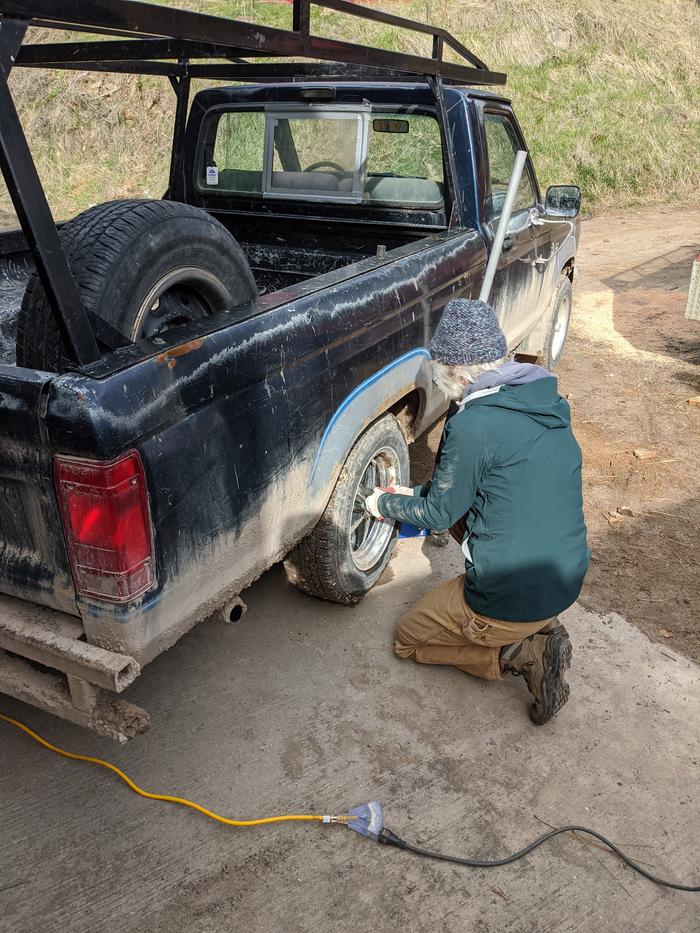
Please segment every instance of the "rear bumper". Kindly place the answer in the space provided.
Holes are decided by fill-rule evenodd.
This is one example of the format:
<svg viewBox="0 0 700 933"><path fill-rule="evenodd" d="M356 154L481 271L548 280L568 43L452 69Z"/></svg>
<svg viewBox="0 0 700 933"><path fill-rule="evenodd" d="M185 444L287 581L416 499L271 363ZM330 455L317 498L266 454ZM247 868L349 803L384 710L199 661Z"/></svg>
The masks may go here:
<svg viewBox="0 0 700 933"><path fill-rule="evenodd" d="M31 603L0 595L0 691L60 717L89 728L100 734L122 742L145 731L149 724L149 716L145 711L120 698L118 694L134 681L141 671L138 663L128 655L86 643L82 624L75 617L39 607Z"/></svg>

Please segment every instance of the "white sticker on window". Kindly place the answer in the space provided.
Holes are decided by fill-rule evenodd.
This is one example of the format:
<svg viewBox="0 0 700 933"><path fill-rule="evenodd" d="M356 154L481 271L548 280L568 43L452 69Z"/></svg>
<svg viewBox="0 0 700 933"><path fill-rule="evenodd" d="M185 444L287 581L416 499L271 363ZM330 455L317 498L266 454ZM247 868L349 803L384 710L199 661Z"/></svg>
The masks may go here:
<svg viewBox="0 0 700 933"><path fill-rule="evenodd" d="M217 186L219 183L219 172L218 168L215 164L213 165L208 165L206 169L206 182L208 186Z"/></svg>

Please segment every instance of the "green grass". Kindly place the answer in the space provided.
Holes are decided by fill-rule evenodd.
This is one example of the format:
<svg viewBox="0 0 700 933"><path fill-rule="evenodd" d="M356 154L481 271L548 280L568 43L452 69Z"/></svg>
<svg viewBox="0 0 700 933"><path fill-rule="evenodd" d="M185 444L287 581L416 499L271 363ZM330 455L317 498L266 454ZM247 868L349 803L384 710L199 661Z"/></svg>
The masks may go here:
<svg viewBox="0 0 700 933"><path fill-rule="evenodd" d="M511 98L526 136L542 187L555 183L577 183L583 190L585 211L636 204L697 201L700 182L700 109L696 100L700 77L697 37L700 33L700 9L692 0L568 0L411 0L379 4L404 16L445 26L494 68L509 73L505 95ZM54 214L65 218L93 203L117 197L160 197L167 183L174 97L166 79L16 69L10 81ZM339 13L312 9L312 28L315 33L420 54L428 54L428 40L377 24L357 22ZM291 26L290 5L244 0L177 0L177 5L219 15L233 15L284 28ZM11 208L5 191L0 206L3 221L7 221ZM35 30L39 42L53 38L47 30Z"/></svg>

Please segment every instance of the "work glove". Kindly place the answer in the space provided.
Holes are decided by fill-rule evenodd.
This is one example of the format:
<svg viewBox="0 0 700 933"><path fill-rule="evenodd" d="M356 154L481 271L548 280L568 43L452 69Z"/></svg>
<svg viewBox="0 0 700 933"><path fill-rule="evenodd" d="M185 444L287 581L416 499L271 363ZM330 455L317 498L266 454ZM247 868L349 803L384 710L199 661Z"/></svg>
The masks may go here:
<svg viewBox="0 0 700 933"><path fill-rule="evenodd" d="M384 519L379 510L378 505L378 498L388 490L386 490L375 486L373 493L365 498L365 509L370 515L382 522Z"/></svg>
<svg viewBox="0 0 700 933"><path fill-rule="evenodd" d="M379 511L378 504L379 496L385 493L390 494L398 494L412 497L415 494L412 488L401 486L383 488L375 487L374 491L365 501L365 509L374 517L383 521L383 517Z"/></svg>

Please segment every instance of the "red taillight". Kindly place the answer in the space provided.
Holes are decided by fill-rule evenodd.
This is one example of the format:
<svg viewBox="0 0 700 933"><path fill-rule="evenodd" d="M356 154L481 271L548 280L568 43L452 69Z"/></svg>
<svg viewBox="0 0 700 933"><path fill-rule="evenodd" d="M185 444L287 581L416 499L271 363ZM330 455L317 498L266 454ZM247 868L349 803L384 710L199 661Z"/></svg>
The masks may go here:
<svg viewBox="0 0 700 933"><path fill-rule="evenodd" d="M143 468L138 452L132 451L117 460L105 462L59 456L55 456L55 474L57 494L74 578L79 593L110 601L123 602L139 596L152 586L155 580L151 526Z"/></svg>

